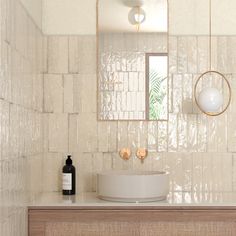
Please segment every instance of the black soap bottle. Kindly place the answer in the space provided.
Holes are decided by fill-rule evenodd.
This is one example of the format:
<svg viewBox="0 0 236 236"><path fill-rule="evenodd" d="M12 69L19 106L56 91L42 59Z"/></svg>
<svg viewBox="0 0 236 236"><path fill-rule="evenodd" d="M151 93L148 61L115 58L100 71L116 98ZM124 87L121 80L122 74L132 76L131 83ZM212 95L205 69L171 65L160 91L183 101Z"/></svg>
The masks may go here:
<svg viewBox="0 0 236 236"><path fill-rule="evenodd" d="M72 160L70 155L67 156L66 164L63 168L62 186L62 191L63 195L74 195L76 192L76 186L76 170L74 166L72 164Z"/></svg>

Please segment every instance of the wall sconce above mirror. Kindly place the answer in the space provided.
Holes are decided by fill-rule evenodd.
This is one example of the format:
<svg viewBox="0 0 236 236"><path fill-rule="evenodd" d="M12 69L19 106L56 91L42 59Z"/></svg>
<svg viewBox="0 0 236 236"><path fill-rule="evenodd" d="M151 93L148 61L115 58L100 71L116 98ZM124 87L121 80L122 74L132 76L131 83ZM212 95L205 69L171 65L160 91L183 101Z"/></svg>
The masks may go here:
<svg viewBox="0 0 236 236"><path fill-rule="evenodd" d="M98 100L98 120L168 120L168 4L167 0L99 0L97 4L97 77L98 81L97 86Z"/></svg>

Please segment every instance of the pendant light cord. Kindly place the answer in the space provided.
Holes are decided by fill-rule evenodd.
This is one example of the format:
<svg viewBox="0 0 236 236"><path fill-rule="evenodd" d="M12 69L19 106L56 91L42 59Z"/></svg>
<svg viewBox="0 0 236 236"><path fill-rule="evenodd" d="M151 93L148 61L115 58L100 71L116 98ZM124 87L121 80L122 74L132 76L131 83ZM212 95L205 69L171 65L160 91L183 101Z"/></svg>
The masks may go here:
<svg viewBox="0 0 236 236"><path fill-rule="evenodd" d="M140 6L138 6L138 24L136 24L136 31L139 32L140 30Z"/></svg>
<svg viewBox="0 0 236 236"><path fill-rule="evenodd" d="M212 69L212 51L211 53L212 49L212 13L211 6L212 8L211 4L211 0L209 0L209 66L211 71Z"/></svg>

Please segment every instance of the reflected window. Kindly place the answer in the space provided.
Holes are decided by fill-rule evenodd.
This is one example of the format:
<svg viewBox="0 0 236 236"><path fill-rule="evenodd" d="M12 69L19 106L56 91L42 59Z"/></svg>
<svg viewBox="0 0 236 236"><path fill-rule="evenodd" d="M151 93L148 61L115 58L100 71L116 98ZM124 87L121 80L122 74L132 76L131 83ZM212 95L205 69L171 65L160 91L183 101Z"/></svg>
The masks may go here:
<svg viewBox="0 0 236 236"><path fill-rule="evenodd" d="M168 81L167 77L168 69L168 53L147 53L146 56L146 120L167 120L167 95Z"/></svg>

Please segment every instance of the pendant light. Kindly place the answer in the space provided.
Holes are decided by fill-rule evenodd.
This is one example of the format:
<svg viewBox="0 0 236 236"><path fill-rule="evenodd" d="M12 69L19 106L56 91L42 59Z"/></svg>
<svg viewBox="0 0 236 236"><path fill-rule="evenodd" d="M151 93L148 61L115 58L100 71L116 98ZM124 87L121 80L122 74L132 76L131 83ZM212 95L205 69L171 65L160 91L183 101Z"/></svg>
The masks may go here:
<svg viewBox="0 0 236 236"><path fill-rule="evenodd" d="M221 73L217 71L212 69L212 60L211 56L212 48L212 27L211 0L209 0L209 70L201 74L198 78L195 85L194 90L194 95L195 101L198 107L201 111L207 115L212 116L216 116L220 115L226 111L230 104L231 100L231 88L229 82L225 76ZM197 96L197 88L199 84L200 80L206 79L213 78L213 77L218 78L224 81L227 86L228 90L228 97L227 104L222 108L224 101L223 94L217 88L213 87L207 87L203 88Z"/></svg>
<svg viewBox="0 0 236 236"><path fill-rule="evenodd" d="M140 7L142 6L134 6L136 7L131 7L133 8L129 11L128 18L128 19L130 23L131 24L136 26L137 33L140 29L140 25L144 22L146 18L146 14L144 10Z"/></svg>

